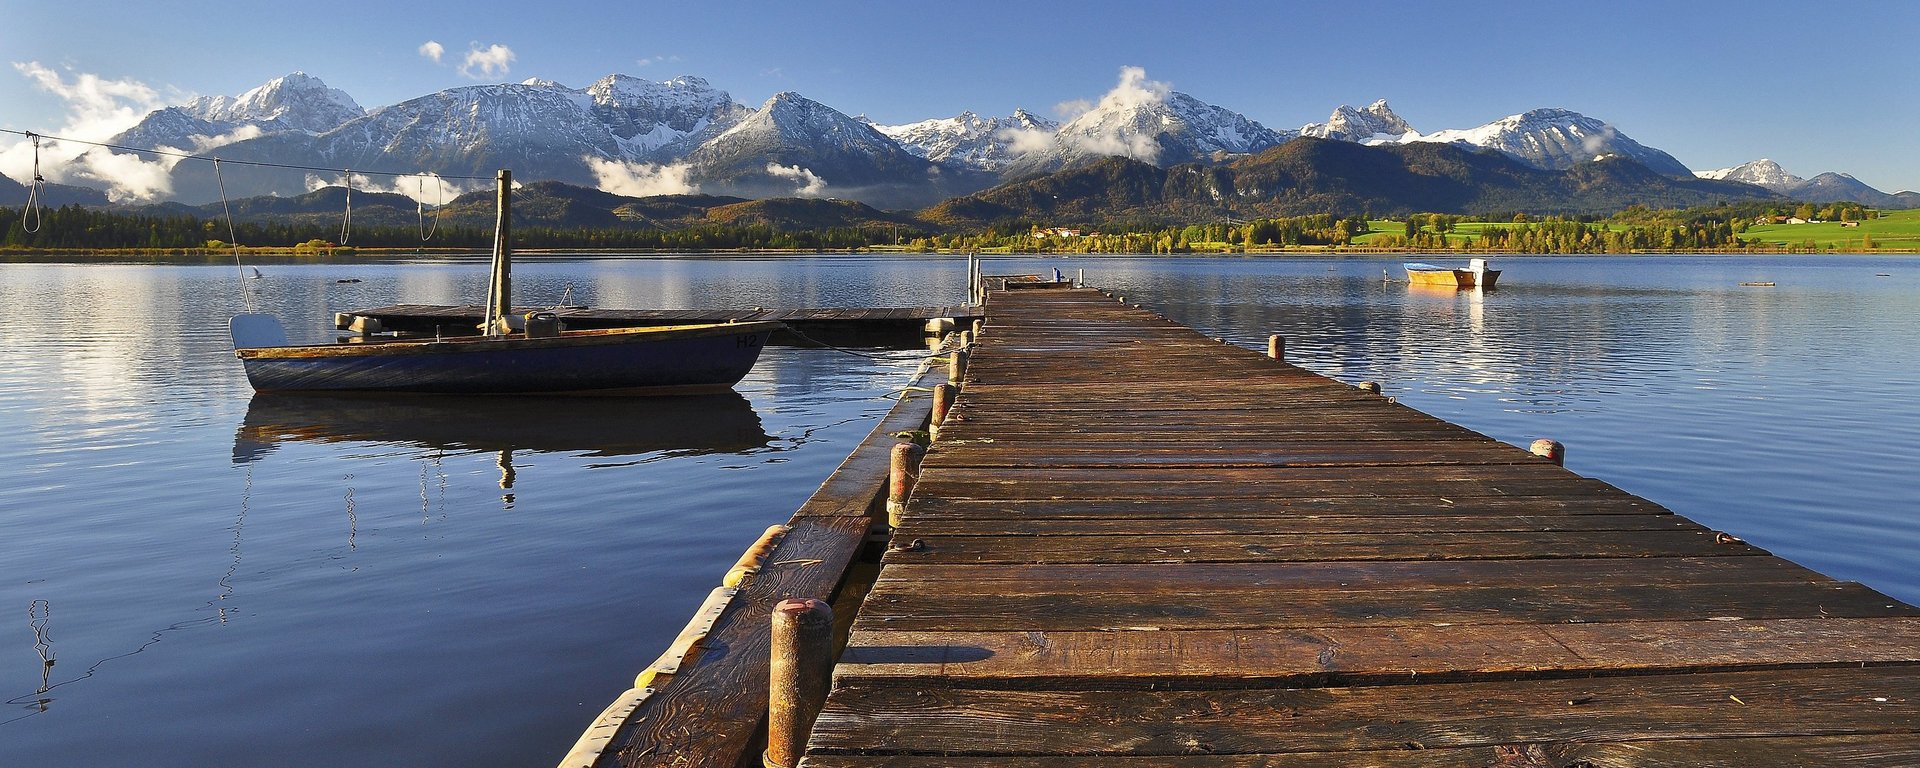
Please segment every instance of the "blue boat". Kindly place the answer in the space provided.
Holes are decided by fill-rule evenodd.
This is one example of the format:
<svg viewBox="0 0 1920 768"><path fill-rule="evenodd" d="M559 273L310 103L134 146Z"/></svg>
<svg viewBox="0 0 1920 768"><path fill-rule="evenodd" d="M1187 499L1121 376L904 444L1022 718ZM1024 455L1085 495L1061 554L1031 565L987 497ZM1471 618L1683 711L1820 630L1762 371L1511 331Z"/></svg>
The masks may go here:
<svg viewBox="0 0 1920 768"><path fill-rule="evenodd" d="M770 321L643 328L566 331L550 313L530 313L521 331L513 329L506 315L510 294L510 173L499 172L497 220L491 279L480 336L380 342L289 346L283 325L271 314L249 313L232 317L229 334L250 383L258 392L343 391L491 394L564 393L613 394L678 394L727 391L749 372L772 333L783 325Z"/></svg>

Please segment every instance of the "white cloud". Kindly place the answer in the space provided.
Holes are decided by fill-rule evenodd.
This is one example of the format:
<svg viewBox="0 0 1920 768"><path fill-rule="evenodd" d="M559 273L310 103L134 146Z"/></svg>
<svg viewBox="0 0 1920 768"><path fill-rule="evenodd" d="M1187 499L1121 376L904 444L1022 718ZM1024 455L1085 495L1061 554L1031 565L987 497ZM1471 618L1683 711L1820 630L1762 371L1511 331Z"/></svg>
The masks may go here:
<svg viewBox="0 0 1920 768"><path fill-rule="evenodd" d="M682 61L682 57L675 55L654 55L656 56L644 57L636 60L636 64L641 67L649 67L655 64L668 63L678 63Z"/></svg>
<svg viewBox="0 0 1920 768"><path fill-rule="evenodd" d="M517 58L514 52L505 45L497 43L482 49L476 41L470 47L459 70L460 74L471 79L498 79L504 77L510 70L509 64Z"/></svg>
<svg viewBox="0 0 1920 768"><path fill-rule="evenodd" d="M1093 102L1085 99L1075 99L1060 102L1054 105L1053 112L1061 121L1069 121L1082 115L1092 110L1094 106Z"/></svg>
<svg viewBox="0 0 1920 768"><path fill-rule="evenodd" d="M685 164L659 165L589 157L583 158L596 178L596 187L613 194L635 197L674 194L697 194L699 188L686 180L691 167Z"/></svg>
<svg viewBox="0 0 1920 768"><path fill-rule="evenodd" d="M1034 128L1008 127L997 132L996 136L1007 143L1009 151L1017 155L1022 155L1045 151L1054 145L1055 133L1046 129Z"/></svg>
<svg viewBox="0 0 1920 768"><path fill-rule="evenodd" d="M450 202L460 195L488 185L487 181L477 181L463 187L461 182L446 180L434 174L419 174L397 177L382 175L374 177L355 172L352 177L354 193L380 193L401 195L427 205L429 209ZM344 186L345 177L340 175L326 177L309 172L304 179L305 190L311 192L330 187Z"/></svg>
<svg viewBox="0 0 1920 768"><path fill-rule="evenodd" d="M417 50L419 55L436 63L441 62L445 49L443 45L437 41L429 40L419 46Z"/></svg>
<svg viewBox="0 0 1920 768"><path fill-rule="evenodd" d="M12 63L15 70L39 89L65 101L64 123L45 132L82 141L105 141L138 123L147 114L165 106L165 98L155 89L137 80L104 78L96 74L57 70L32 61ZM149 199L171 193L166 174L175 160L166 157L152 163L135 154L116 155L88 145L42 139L38 154L39 173L51 182L105 185L113 200ZM35 166L35 150L30 141L20 140L0 151L0 172L19 181L31 181Z"/></svg>
<svg viewBox="0 0 1920 768"><path fill-rule="evenodd" d="M1102 109L1115 108L1141 107L1165 102L1172 91L1169 83L1147 80L1144 68L1133 66L1126 66L1121 69L1120 80L1116 87L1103 96L1099 105Z"/></svg>
<svg viewBox="0 0 1920 768"><path fill-rule="evenodd" d="M1151 136L1136 130L1126 121L1110 125L1070 126L1057 135L1056 140L1086 153L1115 156L1124 156L1150 163L1156 162L1161 148ZM1099 112L1109 114L1126 114L1162 106L1171 94L1171 86L1167 83L1148 80L1144 68L1133 66L1121 67L1118 84L1102 96L1096 108Z"/></svg>
<svg viewBox="0 0 1920 768"><path fill-rule="evenodd" d="M766 167L766 173L777 178L792 180L796 185L795 195L801 197L819 197L826 191L827 182L810 170L797 165L785 166L770 162Z"/></svg>

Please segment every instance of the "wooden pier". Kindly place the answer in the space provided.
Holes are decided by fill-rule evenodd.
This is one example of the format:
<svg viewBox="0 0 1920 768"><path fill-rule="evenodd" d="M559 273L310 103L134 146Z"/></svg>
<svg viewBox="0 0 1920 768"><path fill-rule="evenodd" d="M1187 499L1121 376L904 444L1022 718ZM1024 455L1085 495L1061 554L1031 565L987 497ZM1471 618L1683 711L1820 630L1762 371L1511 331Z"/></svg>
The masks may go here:
<svg viewBox="0 0 1920 768"><path fill-rule="evenodd" d="M926 457L872 588L860 608L801 764L820 768L1059 766L1696 766L1920 764L1920 611L1859 584L1835 581L1542 458L1368 393L1201 334L1088 289L1027 289L994 292L958 398ZM740 755L681 754L686 764L731 765Z"/></svg>

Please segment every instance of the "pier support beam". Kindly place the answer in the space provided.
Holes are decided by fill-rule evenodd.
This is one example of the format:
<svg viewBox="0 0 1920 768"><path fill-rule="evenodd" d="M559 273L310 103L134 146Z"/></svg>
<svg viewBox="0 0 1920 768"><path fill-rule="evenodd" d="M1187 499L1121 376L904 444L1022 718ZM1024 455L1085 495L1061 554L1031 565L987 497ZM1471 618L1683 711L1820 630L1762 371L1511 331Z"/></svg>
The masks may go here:
<svg viewBox="0 0 1920 768"><path fill-rule="evenodd" d="M800 761L810 731L828 693L832 666L832 609L826 602L813 599L786 599L777 604L772 613L768 747L762 763L770 768L794 768Z"/></svg>

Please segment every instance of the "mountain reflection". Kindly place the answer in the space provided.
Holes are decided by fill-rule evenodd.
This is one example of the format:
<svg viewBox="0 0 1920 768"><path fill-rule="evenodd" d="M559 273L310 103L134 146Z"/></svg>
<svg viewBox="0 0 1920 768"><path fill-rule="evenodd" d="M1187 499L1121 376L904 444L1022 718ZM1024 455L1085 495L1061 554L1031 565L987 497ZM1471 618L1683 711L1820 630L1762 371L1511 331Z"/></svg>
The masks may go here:
<svg viewBox="0 0 1920 768"><path fill-rule="evenodd" d="M235 436L232 461L238 465L258 460L288 441L321 443L379 442L458 451L580 452L590 456L617 456L663 452L683 454L732 453L763 447L772 441L748 400L735 392L669 397L528 397L262 393L254 395Z"/></svg>

